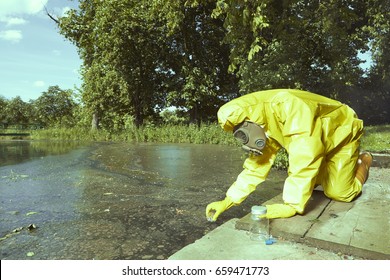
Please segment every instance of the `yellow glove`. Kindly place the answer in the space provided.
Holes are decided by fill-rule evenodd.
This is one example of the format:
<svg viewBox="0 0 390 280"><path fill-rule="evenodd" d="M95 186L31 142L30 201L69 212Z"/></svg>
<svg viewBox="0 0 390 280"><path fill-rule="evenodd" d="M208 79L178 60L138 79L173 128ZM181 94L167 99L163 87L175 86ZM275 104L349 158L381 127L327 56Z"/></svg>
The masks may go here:
<svg viewBox="0 0 390 280"><path fill-rule="evenodd" d="M291 206L287 204L273 204L271 205L266 205L267 211L266 215L264 216L268 219L282 218L286 218L294 216L296 214L296 210Z"/></svg>
<svg viewBox="0 0 390 280"><path fill-rule="evenodd" d="M206 210L206 216L209 221L215 222L221 213L228 209L235 204L227 196L224 200L220 201L213 202L207 205Z"/></svg>

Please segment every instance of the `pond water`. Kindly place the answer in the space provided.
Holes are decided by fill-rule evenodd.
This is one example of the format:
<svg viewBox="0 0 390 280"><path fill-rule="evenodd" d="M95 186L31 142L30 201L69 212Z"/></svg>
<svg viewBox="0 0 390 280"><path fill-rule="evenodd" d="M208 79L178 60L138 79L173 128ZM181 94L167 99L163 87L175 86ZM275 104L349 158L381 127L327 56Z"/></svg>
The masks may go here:
<svg viewBox="0 0 390 280"><path fill-rule="evenodd" d="M216 145L100 143L82 144L74 142L0 141L0 259L165 259L183 247L195 241L214 228L232 218L240 218L249 212L252 205L259 204L281 193L286 172L273 170L268 178L246 201L222 214L216 223L209 223L205 217L205 208L209 202L223 199L226 191L241 171L244 158L240 148Z"/></svg>

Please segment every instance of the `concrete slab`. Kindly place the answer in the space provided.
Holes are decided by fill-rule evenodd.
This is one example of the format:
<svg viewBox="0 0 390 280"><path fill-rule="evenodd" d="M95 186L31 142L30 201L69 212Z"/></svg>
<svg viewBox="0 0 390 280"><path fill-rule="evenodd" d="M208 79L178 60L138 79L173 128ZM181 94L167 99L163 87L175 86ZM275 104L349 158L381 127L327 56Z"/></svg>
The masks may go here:
<svg viewBox="0 0 390 280"><path fill-rule="evenodd" d="M299 215L286 219L279 219L271 220L270 227L270 233L279 240L274 245L266 245L260 242L251 241L248 235L250 214L240 219L233 219L224 224L194 243L189 245L170 257L169 259L293 259L343 259L347 258L362 259L390 259L390 169L374 168L370 169L370 178L364 186L361 196L351 203L336 202L329 199L320 191L314 191L305 215ZM282 203L282 198L281 194L263 204Z"/></svg>
<svg viewBox="0 0 390 280"><path fill-rule="evenodd" d="M316 223L310 228L305 237L309 242L325 249L338 250L346 254L352 254L371 259L390 259L390 228L389 230L390 219L389 215L390 211L389 201L390 191L389 186L385 189L379 185L367 182L365 186L365 190L361 196L352 203L344 203L333 201L326 207Z"/></svg>
<svg viewBox="0 0 390 280"><path fill-rule="evenodd" d="M264 242L251 241L248 232L243 230L236 230L235 225L238 219L232 219L210 232L202 238L187 246L169 257L169 260L287 260L338 260L345 259L350 257L309 246L304 244L283 240L278 240L274 245L265 245Z"/></svg>

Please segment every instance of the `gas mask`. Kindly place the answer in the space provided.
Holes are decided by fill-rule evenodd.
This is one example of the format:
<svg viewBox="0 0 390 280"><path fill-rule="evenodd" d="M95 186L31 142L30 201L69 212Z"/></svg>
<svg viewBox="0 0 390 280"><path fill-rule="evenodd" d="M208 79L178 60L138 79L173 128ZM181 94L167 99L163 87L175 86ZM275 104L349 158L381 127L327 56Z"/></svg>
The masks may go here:
<svg viewBox="0 0 390 280"><path fill-rule="evenodd" d="M239 125L234 128L233 136L240 142L242 143L242 147L245 152L256 155L262 155L262 151L266 144L266 136L263 128L259 125L253 122L249 121L245 121Z"/></svg>

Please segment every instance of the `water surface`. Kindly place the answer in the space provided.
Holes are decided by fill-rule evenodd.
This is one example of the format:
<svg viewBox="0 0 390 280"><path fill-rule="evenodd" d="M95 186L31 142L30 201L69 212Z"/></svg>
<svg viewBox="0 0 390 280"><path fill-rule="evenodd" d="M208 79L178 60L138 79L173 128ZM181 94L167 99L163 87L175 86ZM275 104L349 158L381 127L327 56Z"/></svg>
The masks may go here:
<svg viewBox="0 0 390 280"><path fill-rule="evenodd" d="M285 173L280 171L272 171L269 179L245 201L240 206L234 207L222 214L216 223L208 223L205 218L205 206L212 201L223 199L226 191L242 169L244 157L238 148L216 145L97 143L82 145L72 142L12 142L0 142L0 259L166 259L176 251L200 238L208 232L229 219L246 215L252 205L261 203L273 197L281 192Z"/></svg>

